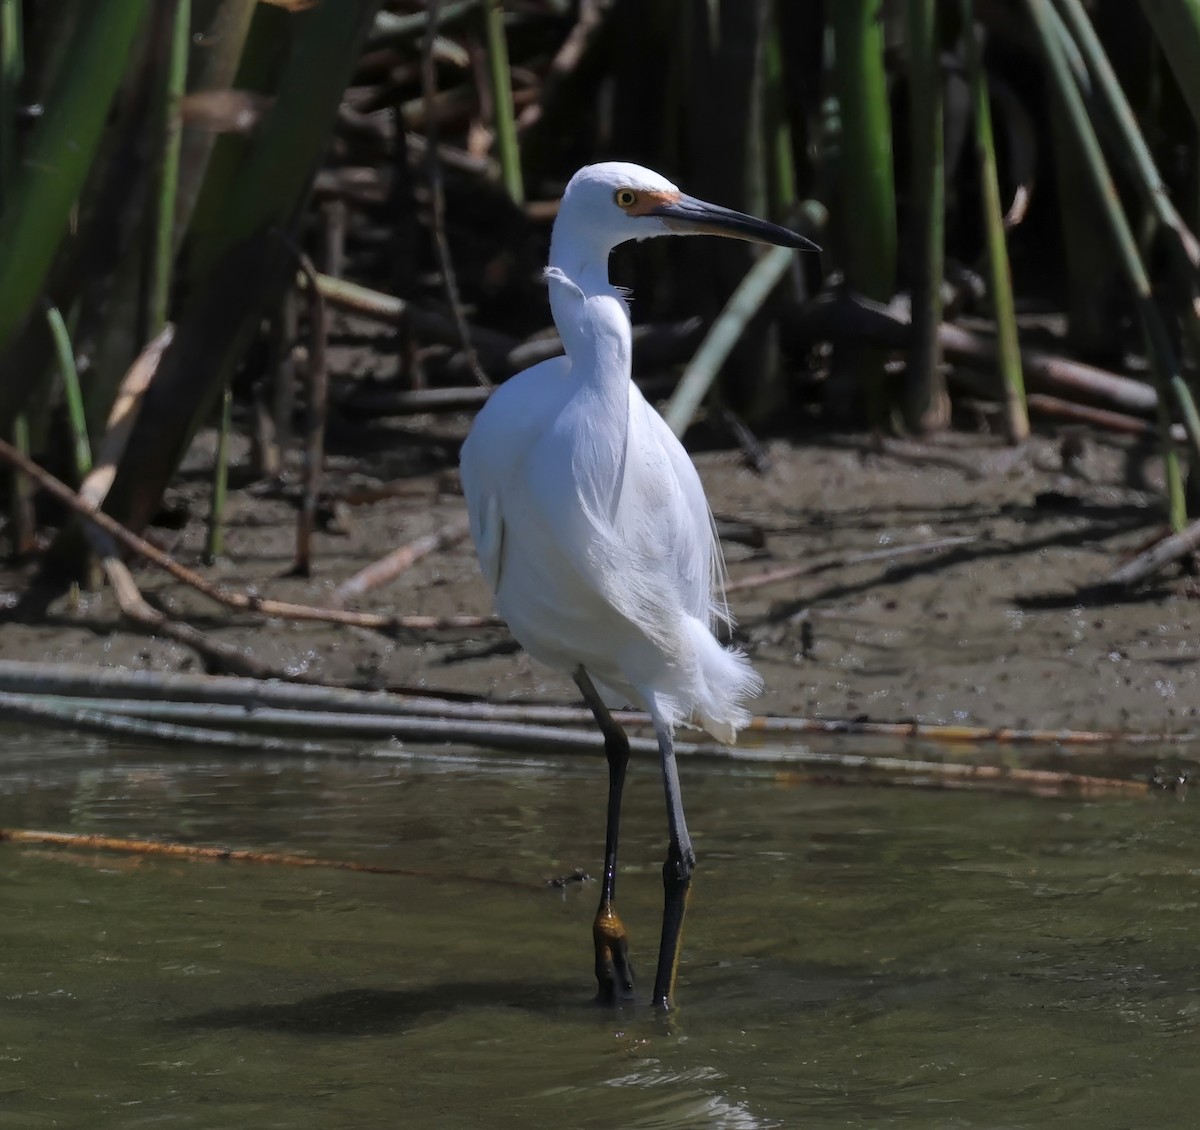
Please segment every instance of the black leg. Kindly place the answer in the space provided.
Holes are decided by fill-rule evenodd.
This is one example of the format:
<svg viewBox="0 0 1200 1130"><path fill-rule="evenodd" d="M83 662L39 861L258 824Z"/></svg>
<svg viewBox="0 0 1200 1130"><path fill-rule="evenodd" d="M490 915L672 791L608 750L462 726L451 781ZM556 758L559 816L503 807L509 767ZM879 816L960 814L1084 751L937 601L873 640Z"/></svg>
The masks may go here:
<svg viewBox="0 0 1200 1130"><path fill-rule="evenodd" d="M663 867L664 899L663 925L652 1002L658 1009L669 1010L673 999L682 941L682 931L696 859L686 825L672 736L664 726L656 725L657 734L662 761L663 778L667 804L670 838L668 857Z"/></svg>
<svg viewBox="0 0 1200 1130"><path fill-rule="evenodd" d="M598 985L598 1002L610 1004L632 997L634 989L634 977L628 954L628 934L614 907L621 802L629 752L628 738L601 699L586 671L580 666L574 677L604 736L609 775L604 868L600 901L593 927L595 954L595 969Z"/></svg>

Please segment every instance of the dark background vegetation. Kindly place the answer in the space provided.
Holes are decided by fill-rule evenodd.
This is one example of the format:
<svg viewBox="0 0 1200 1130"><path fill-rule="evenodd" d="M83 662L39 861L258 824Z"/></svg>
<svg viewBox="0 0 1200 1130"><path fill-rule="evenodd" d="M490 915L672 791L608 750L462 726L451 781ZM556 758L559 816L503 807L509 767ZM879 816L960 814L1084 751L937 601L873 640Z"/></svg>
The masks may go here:
<svg viewBox="0 0 1200 1130"><path fill-rule="evenodd" d="M708 435L754 450L754 436L848 427L930 434L949 428L987 429L1018 444L1039 421L1072 420L1145 437L1166 459L1166 513L1177 530L1197 515L1186 481L1187 451L1200 451L1200 424L1193 405L1200 251L1191 233L1200 211L1200 0L442 0L272 0L0 0L0 435L77 487L101 464L86 496L134 531L150 524L198 426L216 418L255 435L253 476L293 492L303 523L317 520L323 434L384 413L478 404L479 389L556 350L541 278L556 198L576 167L601 158L641 161L677 181L687 192L798 227L825 249L785 264L765 300L740 311L745 326L706 397ZM639 376L664 396L737 286L764 265L759 249L727 241L675 239L619 250L613 276L635 288ZM44 574L84 575L88 548L63 511L15 477L4 517L12 554L41 557ZM367 320L390 327L365 353L346 348ZM211 552L218 552L223 476L217 476Z"/></svg>

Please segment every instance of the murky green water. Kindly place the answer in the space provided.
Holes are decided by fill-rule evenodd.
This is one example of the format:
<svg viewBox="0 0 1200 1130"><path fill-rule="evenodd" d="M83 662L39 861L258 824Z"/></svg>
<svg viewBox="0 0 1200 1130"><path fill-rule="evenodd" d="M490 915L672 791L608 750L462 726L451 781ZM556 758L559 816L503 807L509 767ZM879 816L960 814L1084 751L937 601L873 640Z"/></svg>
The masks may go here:
<svg viewBox="0 0 1200 1130"><path fill-rule="evenodd" d="M0 824L216 843L359 859L432 872L435 877L396 877L0 846L0 1125L6 1127L878 1127L1194 1126L1196 1118L1200 875L1200 808L1173 798L1077 802L893 789L826 789L684 765L685 796L701 860L689 918L677 1013L668 1024L641 1006L617 1014L589 1006L594 884L552 891L541 880L598 862L602 837L602 765L576 761L536 766L218 759L203 753L115 749L88 739L7 732L0 754ZM648 992L656 941L663 817L655 767L642 763L629 788L620 908L632 932ZM467 881L464 874L519 881L520 886Z"/></svg>

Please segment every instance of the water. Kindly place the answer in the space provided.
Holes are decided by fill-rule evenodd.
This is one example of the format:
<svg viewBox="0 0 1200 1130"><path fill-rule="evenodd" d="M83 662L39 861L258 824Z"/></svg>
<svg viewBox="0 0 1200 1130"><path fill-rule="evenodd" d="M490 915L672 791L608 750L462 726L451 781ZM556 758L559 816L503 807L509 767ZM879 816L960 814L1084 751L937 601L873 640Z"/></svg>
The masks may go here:
<svg viewBox="0 0 1200 1130"><path fill-rule="evenodd" d="M1083 802L895 789L823 789L775 777L684 765L684 792L701 862L688 920L677 1013L667 1022L643 1006L612 1012L591 1007L590 928L596 884L547 889L544 879L597 864L602 843L603 767L598 761L434 764L216 758L200 751L121 749L88 739L7 732L0 750L0 824L220 844L363 860L429 872L405 877L0 846L0 1123L5 1127L549 1127L614 1128L1186 1126L1195 1124L1198 895L1197 806L1168 796ZM638 765L628 791L619 906L631 933L645 994L652 978L665 821L654 766Z"/></svg>

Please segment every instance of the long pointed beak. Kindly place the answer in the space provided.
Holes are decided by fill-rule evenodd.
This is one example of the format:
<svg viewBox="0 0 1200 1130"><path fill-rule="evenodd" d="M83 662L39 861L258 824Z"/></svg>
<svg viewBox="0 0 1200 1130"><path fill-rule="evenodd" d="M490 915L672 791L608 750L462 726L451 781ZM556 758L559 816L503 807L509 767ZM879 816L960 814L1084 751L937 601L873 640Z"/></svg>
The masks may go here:
<svg viewBox="0 0 1200 1130"><path fill-rule="evenodd" d="M671 231L680 234L708 234L736 238L754 242L820 252L820 247L802 235L786 228L728 208L708 203L686 195L681 195L677 200L664 201L647 210L645 214L660 217Z"/></svg>

